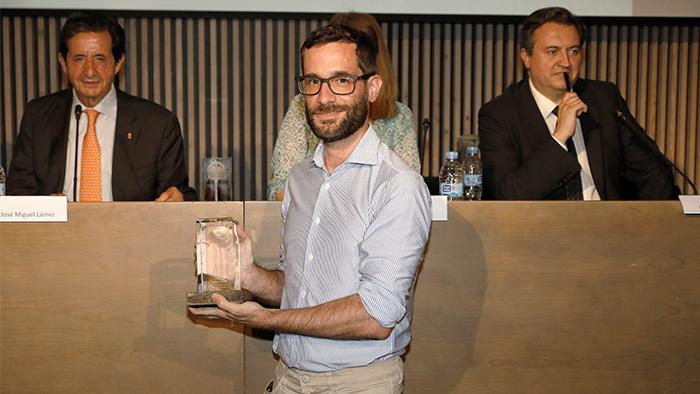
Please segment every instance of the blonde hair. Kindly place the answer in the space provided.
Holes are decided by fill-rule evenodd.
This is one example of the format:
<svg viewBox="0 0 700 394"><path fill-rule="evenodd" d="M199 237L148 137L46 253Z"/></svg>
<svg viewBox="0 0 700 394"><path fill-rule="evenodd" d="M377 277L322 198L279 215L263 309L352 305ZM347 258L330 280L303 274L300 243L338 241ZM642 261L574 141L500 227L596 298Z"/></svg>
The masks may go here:
<svg viewBox="0 0 700 394"><path fill-rule="evenodd" d="M375 43L377 47L376 69L378 75L383 79L382 87L378 97L370 106L369 116L370 120L386 118L391 118L397 115L397 109L395 103L398 96L397 87L397 79L392 66L391 60L385 40L380 26L374 17L368 14L350 12L352 13L339 13L334 15L329 22L329 24L349 26L368 34Z"/></svg>

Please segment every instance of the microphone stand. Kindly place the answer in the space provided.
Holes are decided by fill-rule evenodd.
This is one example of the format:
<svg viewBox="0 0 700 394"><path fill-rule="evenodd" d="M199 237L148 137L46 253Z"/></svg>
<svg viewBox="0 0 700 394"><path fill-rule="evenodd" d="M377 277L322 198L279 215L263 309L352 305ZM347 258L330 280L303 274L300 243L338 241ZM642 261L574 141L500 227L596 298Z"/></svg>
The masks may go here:
<svg viewBox="0 0 700 394"><path fill-rule="evenodd" d="M81 116L82 112L82 108L80 104L75 106L74 113L76 121L75 134L74 171L73 184L73 202L77 201L77 173L78 157L79 123Z"/></svg>
<svg viewBox="0 0 700 394"><path fill-rule="evenodd" d="M664 165L679 173L684 180L691 186L694 195L698 195L696 186L692 180L679 168L662 153L658 149L655 143L648 137L643 129L634 121L628 117L620 110L615 110L614 114L627 128L631 130L633 135L639 140L651 154ZM678 187L675 185L674 189Z"/></svg>
<svg viewBox="0 0 700 394"><path fill-rule="evenodd" d="M427 141L427 136L430 130L431 126L431 122L429 118L424 118L422 122L422 129L423 133L422 138L422 142L419 153L420 155L421 171L423 166L425 150ZM428 187L429 191L431 195L435 195L439 194L439 179L440 178L428 175L423 177L424 181Z"/></svg>
<svg viewBox="0 0 700 394"><path fill-rule="evenodd" d="M420 152L420 161L422 167L424 160L424 153L427 140L427 136L431 127L431 122L429 118L424 118L422 122L422 129L423 133L422 138L422 142Z"/></svg>

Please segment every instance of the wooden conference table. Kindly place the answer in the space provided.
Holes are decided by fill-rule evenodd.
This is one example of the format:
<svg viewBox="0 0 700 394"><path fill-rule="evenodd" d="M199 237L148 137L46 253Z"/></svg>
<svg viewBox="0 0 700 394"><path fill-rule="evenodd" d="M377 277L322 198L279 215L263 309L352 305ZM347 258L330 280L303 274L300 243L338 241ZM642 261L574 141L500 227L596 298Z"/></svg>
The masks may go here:
<svg viewBox="0 0 700 394"><path fill-rule="evenodd" d="M449 221L433 223L429 245L416 287L412 343L406 358L405 393L465 392L474 393L700 393L700 217L684 216L679 202L454 202L449 205ZM261 393L274 368L270 334L225 322L199 320L185 311L185 292L193 290L194 220L199 217L231 216L243 222L255 241L256 262L274 268L279 250L280 221L279 202L186 203L133 203L69 204L68 223L0 223L0 391L10 393L100 392Z"/></svg>

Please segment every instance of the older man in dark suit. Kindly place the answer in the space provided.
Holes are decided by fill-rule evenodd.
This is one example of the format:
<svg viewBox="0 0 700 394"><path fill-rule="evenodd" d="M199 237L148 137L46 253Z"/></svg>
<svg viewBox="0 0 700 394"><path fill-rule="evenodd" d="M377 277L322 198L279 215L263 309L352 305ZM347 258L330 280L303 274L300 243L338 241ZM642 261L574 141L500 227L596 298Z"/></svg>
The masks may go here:
<svg viewBox="0 0 700 394"><path fill-rule="evenodd" d="M578 78L582 62L585 28L581 21L566 9L554 7L537 10L526 19L520 31L520 53L528 78L512 85L500 96L483 106L479 114L479 131L484 169L485 194L488 198L518 200L557 199L611 200L620 199L671 199L673 186L671 170L654 157L653 153L617 117L618 111L629 119L633 119L616 86L610 83Z"/></svg>
<svg viewBox="0 0 700 394"><path fill-rule="evenodd" d="M194 190L189 187L182 138L178 120L174 114L155 103L123 93L115 88L114 79L125 63L125 35L121 26L111 18L95 13L79 13L70 17L62 28L59 58L59 63L72 88L33 100L26 106L7 181L7 195L38 195L63 194L80 201L154 200L159 201L181 201L195 198ZM75 131L77 126L79 131L77 145Z"/></svg>

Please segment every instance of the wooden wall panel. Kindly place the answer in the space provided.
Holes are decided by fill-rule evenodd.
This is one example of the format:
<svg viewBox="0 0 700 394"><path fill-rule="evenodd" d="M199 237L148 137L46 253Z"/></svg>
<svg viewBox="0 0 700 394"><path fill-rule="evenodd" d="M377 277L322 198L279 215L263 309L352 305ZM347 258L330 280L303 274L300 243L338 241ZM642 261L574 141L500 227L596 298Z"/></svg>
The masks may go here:
<svg viewBox="0 0 700 394"><path fill-rule="evenodd" d="M126 203L68 204L68 223L0 223L0 365L0 393L179 393L210 392L243 393L244 347L243 326L227 322L214 322L188 315L185 304L185 293L195 289L194 256L195 218L231 216L242 222L244 209L241 202L217 203L196 202L176 204L124 202Z"/></svg>
<svg viewBox="0 0 700 394"><path fill-rule="evenodd" d="M700 368L700 247L700 217L684 216L679 202L482 202L450 202L448 211L449 221L432 223L430 239L415 290L412 341L406 360L405 393L700 393L697 372ZM245 218L248 228L256 228L255 257L265 267L274 267L279 253L280 220L279 203L246 202ZM257 393L272 375L275 363L271 351L271 335L246 329L246 389Z"/></svg>
<svg viewBox="0 0 700 394"><path fill-rule="evenodd" d="M679 202L482 202L450 202L447 222L434 222L414 297L413 340L406 361L406 393L672 393L699 393L697 372L700 368L700 242L700 217L683 216ZM190 392L260 393L274 370L270 334L234 324L196 320L185 311L184 293L193 288L194 219L209 216L232 216L244 223L254 242L255 262L270 269L278 264L281 225L280 202L219 203L126 203L70 204L68 223L0 223L0 389L1 393Z"/></svg>
<svg viewBox="0 0 700 394"><path fill-rule="evenodd" d="M279 126L295 90L293 79L299 72L298 50L306 34L327 20L328 15L270 14L142 14L114 12L127 33L127 66L119 79L122 90L153 100L174 111L182 124L191 183L199 187L202 158L212 156L233 157L234 198L240 200L265 199L267 182L271 176L270 159ZM460 134L477 134L477 116L480 106L523 76L518 54L517 35L521 17L445 17L419 18L397 15L380 15L399 82L399 99L413 109L416 126L420 129L423 119L430 119L431 129L423 163L423 174L436 176L445 151L456 148ZM697 19L588 18L589 33L584 76L617 83L638 120L666 155L697 182L700 171L700 144L697 135L700 125L699 77L700 29ZM2 62L2 103L0 117L0 161L7 169L25 102L67 86L56 61L58 35L67 15L38 11L4 10L1 22Z"/></svg>

